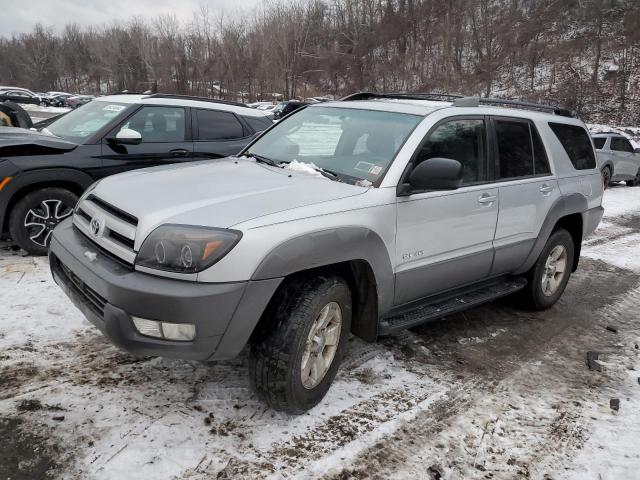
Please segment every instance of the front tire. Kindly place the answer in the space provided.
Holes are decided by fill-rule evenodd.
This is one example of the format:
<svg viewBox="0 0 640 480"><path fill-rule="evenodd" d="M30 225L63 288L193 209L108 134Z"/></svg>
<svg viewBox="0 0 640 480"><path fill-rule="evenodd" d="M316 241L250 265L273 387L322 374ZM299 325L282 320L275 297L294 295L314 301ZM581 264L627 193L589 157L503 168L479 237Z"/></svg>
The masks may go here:
<svg viewBox="0 0 640 480"><path fill-rule="evenodd" d="M350 330L352 311L351 293L345 281L340 277L331 275L312 277L286 284L281 287L265 313L267 321L256 333L251 343L249 369L251 384L257 395L273 409L293 414L301 414L318 404L326 394L338 370Z"/></svg>
<svg viewBox="0 0 640 480"><path fill-rule="evenodd" d="M552 233L535 264L528 274L528 283L524 293L529 306L536 310L545 310L553 306L559 299L563 293L570 277L574 259L575 249L573 239L566 229L558 229Z"/></svg>
<svg viewBox="0 0 640 480"><path fill-rule="evenodd" d="M9 229L12 240L29 253L33 255L47 255L52 231L58 223L71 215L78 199L76 195L68 190L60 188L49 187L29 193L20 199L12 209L9 220Z"/></svg>

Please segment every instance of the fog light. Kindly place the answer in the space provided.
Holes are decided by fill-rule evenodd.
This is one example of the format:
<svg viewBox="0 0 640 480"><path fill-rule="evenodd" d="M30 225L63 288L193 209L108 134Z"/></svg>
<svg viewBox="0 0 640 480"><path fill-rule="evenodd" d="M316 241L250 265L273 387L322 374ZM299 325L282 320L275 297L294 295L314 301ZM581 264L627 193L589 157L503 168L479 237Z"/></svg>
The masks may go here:
<svg viewBox="0 0 640 480"><path fill-rule="evenodd" d="M195 325L191 324L182 324L170 323L162 322L162 330L164 337L169 340L186 341L192 341L195 337Z"/></svg>
<svg viewBox="0 0 640 480"><path fill-rule="evenodd" d="M137 317L132 317L134 325L140 334L144 335L158 338L162 338L162 331L160 326L160 322L155 321L141 318Z"/></svg>
<svg viewBox="0 0 640 480"><path fill-rule="evenodd" d="M157 321L140 318L134 316L132 319L135 327L138 332L143 335L163 339L177 341L192 341L195 337L195 325L191 324L181 324Z"/></svg>

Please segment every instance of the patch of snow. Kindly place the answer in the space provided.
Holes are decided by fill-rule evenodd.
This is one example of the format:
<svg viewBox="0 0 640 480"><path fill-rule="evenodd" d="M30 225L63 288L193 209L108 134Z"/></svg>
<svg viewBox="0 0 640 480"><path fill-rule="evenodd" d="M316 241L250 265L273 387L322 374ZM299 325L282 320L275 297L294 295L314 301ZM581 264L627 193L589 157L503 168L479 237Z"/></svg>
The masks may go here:
<svg viewBox="0 0 640 480"><path fill-rule="evenodd" d="M312 163L301 162L294 160L282 167L286 170L302 173L317 177L324 177L319 170L321 168Z"/></svg>

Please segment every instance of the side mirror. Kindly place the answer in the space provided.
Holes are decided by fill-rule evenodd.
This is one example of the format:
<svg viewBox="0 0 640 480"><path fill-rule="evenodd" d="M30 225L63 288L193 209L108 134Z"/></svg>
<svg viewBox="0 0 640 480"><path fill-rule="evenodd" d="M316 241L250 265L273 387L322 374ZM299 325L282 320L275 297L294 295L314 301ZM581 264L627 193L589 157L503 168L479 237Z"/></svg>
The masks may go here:
<svg viewBox="0 0 640 480"><path fill-rule="evenodd" d="M115 139L115 143L122 145L139 145L142 141L142 136L138 131L126 128L122 128L116 135Z"/></svg>
<svg viewBox="0 0 640 480"><path fill-rule="evenodd" d="M463 166L459 161L445 158L432 158L419 163L411 172L408 179L410 187L415 190L454 190L460 187L463 176Z"/></svg>

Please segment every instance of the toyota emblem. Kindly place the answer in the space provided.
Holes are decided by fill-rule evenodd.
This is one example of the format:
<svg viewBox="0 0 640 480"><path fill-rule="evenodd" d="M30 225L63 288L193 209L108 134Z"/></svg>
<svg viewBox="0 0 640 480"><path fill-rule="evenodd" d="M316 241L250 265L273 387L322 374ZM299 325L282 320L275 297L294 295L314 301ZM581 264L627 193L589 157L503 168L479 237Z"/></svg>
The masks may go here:
<svg viewBox="0 0 640 480"><path fill-rule="evenodd" d="M93 217L90 223L90 230L92 234L92 235L98 237L101 232L101 225L102 227L101 220L97 217Z"/></svg>

